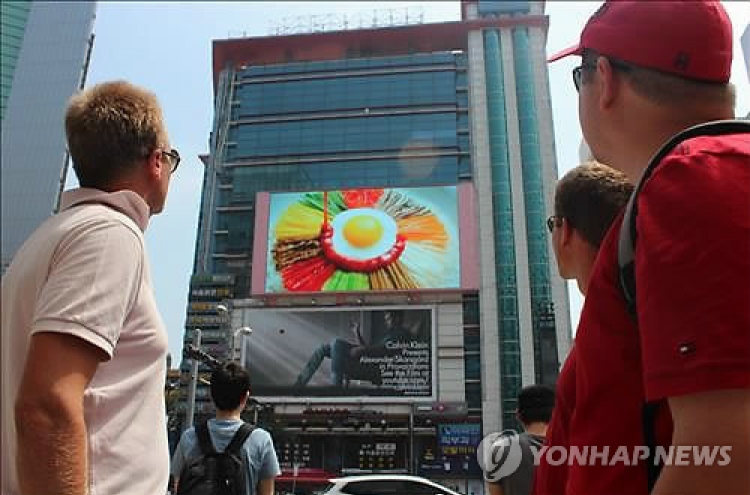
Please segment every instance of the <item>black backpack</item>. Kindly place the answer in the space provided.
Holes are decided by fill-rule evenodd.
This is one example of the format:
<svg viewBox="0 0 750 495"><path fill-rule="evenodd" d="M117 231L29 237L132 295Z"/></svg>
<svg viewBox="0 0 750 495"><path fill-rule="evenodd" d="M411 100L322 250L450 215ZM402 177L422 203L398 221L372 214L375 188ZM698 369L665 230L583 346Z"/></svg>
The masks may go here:
<svg viewBox="0 0 750 495"><path fill-rule="evenodd" d="M651 159L647 167L639 180L631 197L626 207L620 232L618 251L619 279L621 292L625 300L628 312L637 321L635 266L635 245L637 238L636 219L638 211L637 202L640 191L658 165L677 145L686 140L701 136L714 136L750 133L750 121L734 120L723 120L697 125L681 132L671 138ZM655 455L656 440L655 435L655 420L660 403L645 403L642 412L642 422L645 442L649 449L649 456L647 460L648 491L651 492L659 476L662 466L656 462Z"/></svg>
<svg viewBox="0 0 750 495"><path fill-rule="evenodd" d="M201 455L188 461L181 471L178 484L176 495L246 495L246 468L243 462L242 449L245 442L254 429L250 424L243 423L231 440L224 452L217 452L211 440L207 423L205 422L196 426L195 430Z"/></svg>

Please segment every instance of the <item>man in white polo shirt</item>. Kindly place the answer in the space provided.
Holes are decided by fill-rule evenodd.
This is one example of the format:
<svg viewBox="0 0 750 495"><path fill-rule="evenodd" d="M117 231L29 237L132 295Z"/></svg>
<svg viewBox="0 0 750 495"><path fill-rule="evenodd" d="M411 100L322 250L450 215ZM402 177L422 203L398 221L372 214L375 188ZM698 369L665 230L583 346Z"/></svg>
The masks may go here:
<svg viewBox="0 0 750 495"><path fill-rule="evenodd" d="M154 94L125 82L111 82L95 86L71 98L65 118L68 146L81 188L64 192L61 212L44 222L19 250L2 280L2 495L104 495L117 494L152 495L166 492L169 463L163 394L168 339L153 296L143 234L150 216L163 210L171 176L179 162L179 154L170 147L160 107Z"/></svg>

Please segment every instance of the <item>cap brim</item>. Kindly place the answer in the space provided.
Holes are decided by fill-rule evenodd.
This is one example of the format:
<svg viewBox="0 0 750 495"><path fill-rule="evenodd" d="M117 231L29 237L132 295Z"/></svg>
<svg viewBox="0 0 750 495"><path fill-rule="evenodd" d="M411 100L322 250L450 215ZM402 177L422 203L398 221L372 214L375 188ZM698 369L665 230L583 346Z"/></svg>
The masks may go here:
<svg viewBox="0 0 750 495"><path fill-rule="evenodd" d="M547 58L547 62L553 62L565 57L572 55L581 55L583 51L579 43L559 52Z"/></svg>

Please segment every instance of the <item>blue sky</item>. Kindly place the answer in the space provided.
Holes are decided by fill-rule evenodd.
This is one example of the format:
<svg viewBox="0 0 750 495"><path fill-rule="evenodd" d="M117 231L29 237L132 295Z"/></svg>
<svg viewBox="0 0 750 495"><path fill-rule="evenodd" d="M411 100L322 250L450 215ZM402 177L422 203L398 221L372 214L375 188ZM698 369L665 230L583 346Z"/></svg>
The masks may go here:
<svg viewBox="0 0 750 495"><path fill-rule="evenodd" d="M172 143L182 153L183 161L173 180L165 213L153 218L146 234L157 301L167 326L174 366L180 362L188 290L193 261L203 169L197 156L208 151L208 139L213 117L213 101L211 67L211 40L232 37L269 35L280 21L304 15L345 15L357 24L361 16L372 16L373 10L409 8L410 15L422 13L424 22L456 21L460 19L460 3L456 1L405 2L126 2L101 1L98 6L95 28L96 38L86 85L114 79L124 79L155 91L163 107ZM578 149L581 139L577 113L577 97L569 75L576 62L575 58L550 65L550 78L558 169L561 174L578 164ZM575 43L587 19L601 2L548 2L546 10L550 18L547 52L551 53ZM734 24L736 44L732 78L738 89L738 113L745 116L750 110L750 89L738 40L749 20L750 2L724 2ZM570 285L572 322L577 323L583 300L574 286ZM74 174L69 174L69 187L75 186Z"/></svg>

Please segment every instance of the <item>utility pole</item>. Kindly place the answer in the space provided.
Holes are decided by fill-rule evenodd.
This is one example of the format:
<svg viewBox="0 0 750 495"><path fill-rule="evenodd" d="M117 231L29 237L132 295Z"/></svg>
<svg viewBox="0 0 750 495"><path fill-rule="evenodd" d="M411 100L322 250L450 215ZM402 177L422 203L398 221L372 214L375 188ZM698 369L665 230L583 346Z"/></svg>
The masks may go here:
<svg viewBox="0 0 750 495"><path fill-rule="evenodd" d="M184 429L191 427L193 425L195 410L196 393L198 378L199 367L200 363L196 358L191 358L191 377L188 392L188 407L186 420ZM193 330L193 344L195 348L200 349L201 341L201 329L197 328Z"/></svg>
<svg viewBox="0 0 750 495"><path fill-rule="evenodd" d="M415 457L414 430L415 426L414 415L415 404L413 402L410 404L409 415L409 460L410 458L409 467L409 474L416 474L417 470L415 465L417 464L416 455Z"/></svg>
<svg viewBox="0 0 750 495"><path fill-rule="evenodd" d="M240 366L247 367L245 360L246 360L246 336L252 335L252 329L246 326L237 329L233 332L232 351L232 359L235 360L239 359ZM237 354L237 340L238 336L240 337L239 344L239 357Z"/></svg>

